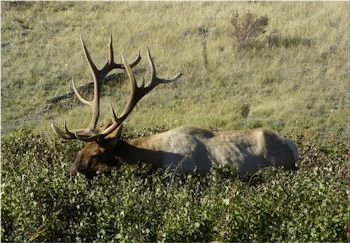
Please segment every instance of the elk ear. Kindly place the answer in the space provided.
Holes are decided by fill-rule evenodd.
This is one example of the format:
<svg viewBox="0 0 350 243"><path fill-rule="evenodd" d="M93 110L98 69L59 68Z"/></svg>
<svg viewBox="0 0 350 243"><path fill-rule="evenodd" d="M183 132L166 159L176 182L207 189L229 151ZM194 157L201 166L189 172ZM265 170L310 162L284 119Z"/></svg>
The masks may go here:
<svg viewBox="0 0 350 243"><path fill-rule="evenodd" d="M109 134L102 140L97 142L100 146L106 149L114 149L117 143L120 141L122 129L122 125L119 126L119 127L114 130L114 131ZM108 127L107 125L106 128Z"/></svg>
<svg viewBox="0 0 350 243"><path fill-rule="evenodd" d="M114 130L114 131L107 135L104 141L107 143L103 145L105 146L104 147L108 149L113 149L115 148L117 143L120 141L122 130L122 125L121 125Z"/></svg>

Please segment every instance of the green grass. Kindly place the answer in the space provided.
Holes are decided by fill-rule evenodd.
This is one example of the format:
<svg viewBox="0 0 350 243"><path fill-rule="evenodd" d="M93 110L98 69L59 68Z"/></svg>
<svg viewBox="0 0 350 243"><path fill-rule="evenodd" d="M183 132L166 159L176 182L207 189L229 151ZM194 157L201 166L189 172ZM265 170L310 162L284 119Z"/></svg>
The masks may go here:
<svg viewBox="0 0 350 243"><path fill-rule="evenodd" d="M346 208L345 129L347 118L346 95L348 88L347 2L106 2L1 2L2 55L1 105L2 147L2 239L13 241L31 240L42 241L107 240L118 239L185 241L223 240L228 241L296 241L345 241ZM159 128L163 130L182 125L191 125L218 130L264 127L272 129L298 143L301 154L298 172L288 175L281 172L262 172L263 181L252 188L237 181L233 171L214 171L203 178L195 177L170 183L163 172L150 173L146 168L124 168L108 178L102 175L92 182L80 177L71 179L66 176L67 169L82 144L75 142L59 141L50 128L51 120L61 127L65 119L71 129L88 126L90 111L75 99L68 100L49 106L45 100L69 91L72 77L79 86L91 78L80 44L79 34L82 34L95 63L101 68L108 56L108 38L112 33L116 60L120 61L120 52L131 62L140 49L143 59L139 65L148 68L145 50L150 47L159 75L165 77L181 72L185 74L177 83L159 87L141 101L124 124L131 137ZM234 41L230 36L232 29L230 19L235 11L242 15L248 12L269 18L267 32L256 45L238 52ZM108 106L109 99L120 113L129 95L128 80L120 84L103 89L101 123L111 116ZM277 28L279 45L268 48L266 35ZM208 27L207 53L203 53L202 38L199 32L201 26ZM205 54L208 60L208 68L204 64Z"/></svg>

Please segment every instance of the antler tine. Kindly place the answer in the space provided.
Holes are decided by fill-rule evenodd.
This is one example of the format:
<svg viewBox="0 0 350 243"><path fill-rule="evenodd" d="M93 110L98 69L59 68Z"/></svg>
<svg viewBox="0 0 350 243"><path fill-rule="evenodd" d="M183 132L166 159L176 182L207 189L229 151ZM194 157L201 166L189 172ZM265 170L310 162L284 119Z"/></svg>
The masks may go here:
<svg viewBox="0 0 350 243"><path fill-rule="evenodd" d="M138 55L130 65L131 68L135 67L139 62L142 58L140 55L140 53L139 51ZM122 68L126 69L123 67L122 67Z"/></svg>
<svg viewBox="0 0 350 243"><path fill-rule="evenodd" d="M74 134L76 138L77 139L84 142L89 142L96 141L104 139L106 135L93 132L89 133L83 133L81 134L77 132L74 133L76 134Z"/></svg>
<svg viewBox="0 0 350 243"><path fill-rule="evenodd" d="M72 77L72 88L77 97L82 103L86 105L91 106L91 102L88 101L81 96L77 89L75 85L74 79Z"/></svg>
<svg viewBox="0 0 350 243"><path fill-rule="evenodd" d="M122 61L129 78L131 86L131 92L128 103L127 104L123 112L122 113L121 118L118 119L120 120L124 120L132 110L137 103L147 92L145 92L144 86L138 87L137 82L135 78L134 74L130 66L127 62L122 53L121 55Z"/></svg>
<svg viewBox="0 0 350 243"><path fill-rule="evenodd" d="M51 123L51 126L54 131L60 136L65 139L76 139L75 133L70 132L68 128L67 129L66 121L64 121L64 131L63 131L57 127L54 123ZM72 88L78 99L84 104L90 106L92 106L92 103L88 101L83 98L82 97L79 93L75 85L74 79L72 79ZM80 130L78 131L82 131L84 130Z"/></svg>
<svg viewBox="0 0 350 243"><path fill-rule="evenodd" d="M151 71L151 77L150 82L154 81L156 77L156 71L155 66L148 47L146 47L147 51L147 57L150 65Z"/></svg>
<svg viewBox="0 0 350 243"><path fill-rule="evenodd" d="M94 87L96 87L97 77L98 70L97 68L93 62L82 37L82 35L80 35L81 42L83 49L84 54L88 62L90 70L92 74L94 83ZM72 88L78 99L84 104L90 106L92 106L92 102L88 101L81 96L76 87L75 84L74 80L72 78Z"/></svg>
<svg viewBox="0 0 350 243"><path fill-rule="evenodd" d="M175 76L169 79L165 79L159 78L158 79L156 69L148 47L147 48L147 56L151 69L151 78L148 86L146 86L150 88L148 89L152 89L155 87L159 84L164 83L169 83L174 82L182 76L184 74L180 73L176 74Z"/></svg>
<svg viewBox="0 0 350 243"><path fill-rule="evenodd" d="M105 65L100 71L102 76L104 76L108 74L111 70L116 69L125 69L124 65L123 64L115 63L114 60L114 54L112 42L112 35L110 35L109 50L109 57L108 61ZM137 57L135 59L130 65L132 67L136 66L142 58L141 59L140 52L139 52Z"/></svg>
<svg viewBox="0 0 350 243"><path fill-rule="evenodd" d="M123 54L121 54L123 65L128 75L130 81L131 87L131 92L128 103L127 104L123 111L121 116L119 118L116 114L110 102L110 108L112 112L114 120L114 121L111 126L109 126L105 131L101 132L106 136L112 132L118 127L122 124L122 123L127 117L129 115L136 104L138 100L139 100L143 97L141 95L139 98L137 91L141 89L139 88L138 88L136 80L134 75L129 64L127 63Z"/></svg>
<svg viewBox="0 0 350 243"><path fill-rule="evenodd" d="M116 115L111 103L109 103L111 111L113 115L114 122L101 133L105 136L106 136L112 132L121 125L124 120L126 119L133 109L137 103L146 93L142 95L140 91L144 90L140 88L139 88L136 81L135 77L132 71L130 66L125 59L124 55L122 54L121 53L121 57L123 64L123 65L128 75L130 81L131 87L131 93L129 97L129 100L123 111L121 116L119 117Z"/></svg>
<svg viewBox="0 0 350 243"><path fill-rule="evenodd" d="M109 101L109 105L113 116L113 118L116 123L120 123L120 120L117 116L115 112L111 103Z"/></svg>
<svg viewBox="0 0 350 243"><path fill-rule="evenodd" d="M69 132L66 126L66 122L64 122L65 132L64 132L59 128L52 122L51 125L52 129L61 137L65 139L75 139L75 137L73 133Z"/></svg>
<svg viewBox="0 0 350 243"><path fill-rule="evenodd" d="M85 56L87 60L91 71L93 76L95 77L98 71L97 67L95 65L92 60L90 55L87 49L83 39L82 36L83 35L80 35L82 47L83 47L83 51Z"/></svg>
<svg viewBox="0 0 350 243"><path fill-rule="evenodd" d="M99 70L98 70L96 66L93 62L86 46L82 37L83 36L80 36L84 54L87 60L93 77L94 86L94 90L93 101L89 102L81 98L82 97L76 93L78 92L75 92L80 100L85 104L89 105L91 107L92 111L92 116L89 128L89 131L94 131L96 128L99 116L100 111L99 108L99 104L103 79L106 74L104 74Z"/></svg>
<svg viewBox="0 0 350 243"><path fill-rule="evenodd" d="M109 64L115 63L114 62L114 55L112 41L112 33L110 36L109 49L110 53L109 51Z"/></svg>

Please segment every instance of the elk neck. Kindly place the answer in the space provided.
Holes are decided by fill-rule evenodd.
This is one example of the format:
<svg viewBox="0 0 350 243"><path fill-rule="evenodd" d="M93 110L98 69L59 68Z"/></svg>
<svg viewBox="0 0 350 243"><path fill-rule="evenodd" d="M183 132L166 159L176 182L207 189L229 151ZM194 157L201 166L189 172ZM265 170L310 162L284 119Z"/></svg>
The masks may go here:
<svg viewBox="0 0 350 243"><path fill-rule="evenodd" d="M126 139L120 139L116 144L114 150L114 155L116 159L120 159L123 163L129 164L144 163L152 165L152 167L158 168L161 167L162 158L163 158L162 152L159 147L151 137L144 137L146 138Z"/></svg>

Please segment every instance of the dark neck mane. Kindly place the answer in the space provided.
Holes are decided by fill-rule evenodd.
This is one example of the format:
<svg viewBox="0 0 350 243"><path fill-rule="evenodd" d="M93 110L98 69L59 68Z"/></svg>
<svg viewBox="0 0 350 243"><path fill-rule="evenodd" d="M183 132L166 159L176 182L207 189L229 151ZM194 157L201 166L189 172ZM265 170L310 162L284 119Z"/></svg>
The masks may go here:
<svg viewBox="0 0 350 243"><path fill-rule="evenodd" d="M162 151L157 151L153 148L149 148L141 141L144 139L140 138L142 139L121 140L117 143L114 150L114 154L116 158L122 160L123 163L130 164L143 163L150 164L156 168L160 167L162 159Z"/></svg>

